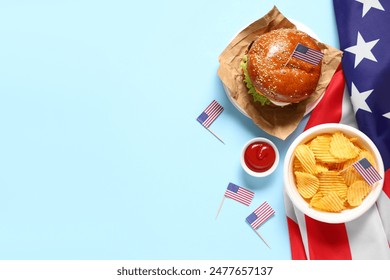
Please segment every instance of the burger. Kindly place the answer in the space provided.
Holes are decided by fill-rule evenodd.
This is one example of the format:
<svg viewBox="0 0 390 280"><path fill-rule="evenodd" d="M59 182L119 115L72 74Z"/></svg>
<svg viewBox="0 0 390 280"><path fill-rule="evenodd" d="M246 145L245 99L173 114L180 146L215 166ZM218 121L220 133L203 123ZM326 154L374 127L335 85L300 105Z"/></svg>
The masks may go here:
<svg viewBox="0 0 390 280"><path fill-rule="evenodd" d="M322 53L315 39L314 39L304 32L294 29L276 29L259 36L257 39L250 44L241 62L241 67L243 71L244 81L248 89L248 93L252 95L255 102L259 102L263 105L271 105L283 106L293 103L298 103L308 98L315 92L321 73L321 67ZM299 52L304 55L307 50L313 51L315 57L314 62L296 55ZM299 45L301 49L296 49Z"/></svg>

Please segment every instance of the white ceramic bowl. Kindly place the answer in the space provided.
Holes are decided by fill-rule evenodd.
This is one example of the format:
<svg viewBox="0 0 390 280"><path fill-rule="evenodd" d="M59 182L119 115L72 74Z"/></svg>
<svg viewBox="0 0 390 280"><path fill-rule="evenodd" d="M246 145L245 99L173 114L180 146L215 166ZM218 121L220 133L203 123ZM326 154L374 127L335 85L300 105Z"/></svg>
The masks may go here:
<svg viewBox="0 0 390 280"><path fill-rule="evenodd" d="M291 200L295 207L308 216L316 220L328 223L343 223L351 221L357 218L366 212L375 203L379 196L383 187L383 179L372 185L372 190L363 201L361 205L352 209L346 209L339 213L323 212L310 207L308 203L304 200L298 192L295 183L294 176L292 170L295 148L301 143L303 143L311 139L320 134L329 133L340 131L349 137L357 137L360 145L369 151L374 155L378 173L384 178L384 167L382 158L377 148L370 138L360 131L350 126L331 123L333 124L324 124L313 127L305 131L295 139L289 148L286 154L284 164L284 182L286 193Z"/></svg>
<svg viewBox="0 0 390 280"><path fill-rule="evenodd" d="M255 177L264 177L269 175L274 172L277 167L279 163L279 153L278 149L274 143L268 139L266 138L258 137L250 140L243 146L241 154L241 165L244 170L250 175L254 176ZM275 160L271 168L263 172L256 172L252 170L246 165L244 157L245 152L249 145L256 142L263 142L268 144L274 149L275 153Z"/></svg>

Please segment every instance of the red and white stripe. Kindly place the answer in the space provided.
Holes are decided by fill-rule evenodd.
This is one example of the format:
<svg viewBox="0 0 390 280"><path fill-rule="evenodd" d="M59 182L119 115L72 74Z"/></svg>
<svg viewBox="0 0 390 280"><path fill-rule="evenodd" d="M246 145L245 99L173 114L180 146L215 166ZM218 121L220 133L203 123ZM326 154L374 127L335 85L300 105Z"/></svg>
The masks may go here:
<svg viewBox="0 0 390 280"><path fill-rule="evenodd" d="M326 259L336 259L341 260L356 259L390 259L390 169L385 171L384 185L383 190L377 202L367 213L355 220L344 224L329 224L317 221L305 215L293 206L285 193L285 206L290 242L292 259L311 259L315 260ZM341 68L339 68L332 79L322 99L316 108L312 112L304 130L322 123L342 123L357 127L349 95L345 83L343 72Z"/></svg>
<svg viewBox="0 0 390 280"><path fill-rule="evenodd" d="M233 199L248 206L250 205L252 200L254 196L254 192L253 192L241 187L240 186L236 194L235 192L229 190L229 189L226 190L224 195L229 198Z"/></svg>
<svg viewBox="0 0 390 280"><path fill-rule="evenodd" d="M203 122L204 127L209 128L209 127L220 114L222 113L223 109L223 108L217 101L213 100L206 108L204 111L208 116L208 118Z"/></svg>
<svg viewBox="0 0 390 280"><path fill-rule="evenodd" d="M275 212L273 208L265 201L253 212L257 217L257 219L253 222L251 224L252 228L256 229L263 223L271 217Z"/></svg>
<svg viewBox="0 0 390 280"><path fill-rule="evenodd" d="M293 57L294 57L307 62L314 65L318 65L321 60L323 56L323 54L322 53L315 50L309 49L306 53L302 53L297 51L295 53L294 51Z"/></svg>

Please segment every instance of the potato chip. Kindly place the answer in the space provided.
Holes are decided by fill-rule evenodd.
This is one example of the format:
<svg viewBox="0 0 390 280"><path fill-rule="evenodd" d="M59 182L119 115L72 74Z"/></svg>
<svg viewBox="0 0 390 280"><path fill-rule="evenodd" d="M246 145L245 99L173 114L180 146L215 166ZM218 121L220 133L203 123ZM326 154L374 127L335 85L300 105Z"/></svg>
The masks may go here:
<svg viewBox="0 0 390 280"><path fill-rule="evenodd" d="M317 193L319 186L319 181L317 177L311 174L297 171L295 173L297 184L298 191L301 195L302 197L307 199L312 197L313 195Z"/></svg>
<svg viewBox="0 0 390 280"><path fill-rule="evenodd" d="M353 164L359 160L359 157L355 157L355 158L344 161L341 167L340 166L341 170L340 172L343 172L348 170Z"/></svg>
<svg viewBox="0 0 390 280"><path fill-rule="evenodd" d="M323 165L317 163L316 166L316 174L318 174L324 172L329 171L329 168Z"/></svg>
<svg viewBox="0 0 390 280"><path fill-rule="evenodd" d="M310 143L310 148L313 152L315 156L315 158L321 162L326 163L336 163L344 161L344 159L340 159L333 156L330 152L330 144L332 139L332 135L328 134L323 134L325 135L320 135L314 138Z"/></svg>
<svg viewBox="0 0 390 280"><path fill-rule="evenodd" d="M318 201L324 197L325 196L321 193L317 192L311 199L309 203L309 204L312 208L314 204L315 205Z"/></svg>
<svg viewBox="0 0 390 280"><path fill-rule="evenodd" d="M361 175L353 168L349 168L342 172L340 172L340 174L344 180L348 187L349 186L350 186L355 182L362 179ZM351 165L350 167L352 167Z"/></svg>
<svg viewBox="0 0 390 280"><path fill-rule="evenodd" d="M295 151L295 155L301 163L304 171L307 172L311 174L315 174L316 172L316 163L315 159L314 154L308 145L302 144L296 147Z"/></svg>
<svg viewBox="0 0 390 280"><path fill-rule="evenodd" d="M293 170L296 171L304 171L303 168L302 164L301 163L298 159L299 158L294 157L293 162Z"/></svg>
<svg viewBox="0 0 390 280"><path fill-rule="evenodd" d="M367 182L363 180L361 180L354 182L348 189L347 196L347 200L350 206L355 207L361 204L363 200L368 194L371 190L370 186Z"/></svg>
<svg viewBox="0 0 390 280"><path fill-rule="evenodd" d="M319 189L318 191L325 195L331 192L333 192L337 193L340 198L344 201L346 200L348 187L345 182L342 176L336 171L326 171L328 172L324 172L319 175Z"/></svg>
<svg viewBox="0 0 390 280"><path fill-rule="evenodd" d="M335 192L331 192L325 195L314 203L312 203L312 206L317 209L329 212L339 212L345 209L344 202Z"/></svg>
<svg viewBox="0 0 390 280"><path fill-rule="evenodd" d="M358 140L360 140L356 137L352 137L348 139L353 143L358 143Z"/></svg>
<svg viewBox="0 0 390 280"><path fill-rule="evenodd" d="M344 161L342 169L346 169L353 165L356 162L364 158L366 158L373 166L377 165L375 164L375 160L373 156L369 151L362 149L360 149L360 151L358 155L354 158Z"/></svg>
<svg viewBox="0 0 390 280"><path fill-rule="evenodd" d="M373 155L373 154L366 150L361 150L359 154L358 159L356 161L360 160L361 159L366 158L371 164L371 165L375 167L376 165L375 159Z"/></svg>
<svg viewBox="0 0 390 280"><path fill-rule="evenodd" d="M334 156L335 158L347 160L347 159L351 159L357 157L360 151L360 149L353 144L344 134L340 132L337 132L333 134L332 139L330 143L330 154Z"/></svg>
<svg viewBox="0 0 390 280"><path fill-rule="evenodd" d="M353 163L355 163L358 159L358 157L352 159L350 159L344 162L342 167L339 169L341 169L339 173L344 179L345 183L349 186L354 182L361 179L361 175L352 167Z"/></svg>
<svg viewBox="0 0 390 280"><path fill-rule="evenodd" d="M344 164L344 162L340 162L336 163L329 163L325 165L328 167L328 170L338 171L343 170Z"/></svg>
<svg viewBox="0 0 390 280"><path fill-rule="evenodd" d="M338 171L333 170L329 170L327 171L322 173L318 175L319 177L319 179L322 183L330 185L335 184L345 184L345 182L343 178L339 173Z"/></svg>

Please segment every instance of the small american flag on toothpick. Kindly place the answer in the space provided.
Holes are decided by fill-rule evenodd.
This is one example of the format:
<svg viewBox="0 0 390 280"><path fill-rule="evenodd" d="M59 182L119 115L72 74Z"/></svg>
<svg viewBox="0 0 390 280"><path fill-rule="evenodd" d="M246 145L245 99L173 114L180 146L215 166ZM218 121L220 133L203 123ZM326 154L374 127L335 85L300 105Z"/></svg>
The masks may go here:
<svg viewBox="0 0 390 280"><path fill-rule="evenodd" d="M224 196L235 200L247 206L249 206L254 196L254 192L251 191L242 187L236 185L232 183L229 183L224 195Z"/></svg>
<svg viewBox="0 0 390 280"><path fill-rule="evenodd" d="M260 234L257 230L261 224L262 224L270 218L275 212L269 204L265 201L253 212L246 218L247 223L249 224L256 233L269 248L271 247L268 244Z"/></svg>
<svg viewBox="0 0 390 280"><path fill-rule="evenodd" d="M292 55L292 57L294 57L302 60L312 64L314 65L318 65L322 58L324 54L320 51L310 48L299 43L298 43Z"/></svg>
<svg viewBox="0 0 390 280"><path fill-rule="evenodd" d="M251 191L245 188L239 186L230 182L225 192L221 203L219 208L217 212L216 218L217 218L224 202L225 197L230 198L243 204L247 206L249 206L254 196L254 192Z"/></svg>
<svg viewBox="0 0 390 280"><path fill-rule="evenodd" d="M364 158L354 163L353 166L360 175L366 180L369 185L372 185L383 178L380 175L377 171L366 158Z"/></svg>
<svg viewBox="0 0 390 280"><path fill-rule="evenodd" d="M322 59L324 55L321 51L310 48L299 43L298 43L293 52L286 63L283 65L286 66L291 59L293 57L309 63L313 65L318 65Z"/></svg>
<svg viewBox="0 0 390 280"><path fill-rule="evenodd" d="M198 117L197 120L200 123L221 142L224 143L222 139L213 132L209 127L222 112L225 109L215 100L214 99Z"/></svg>

